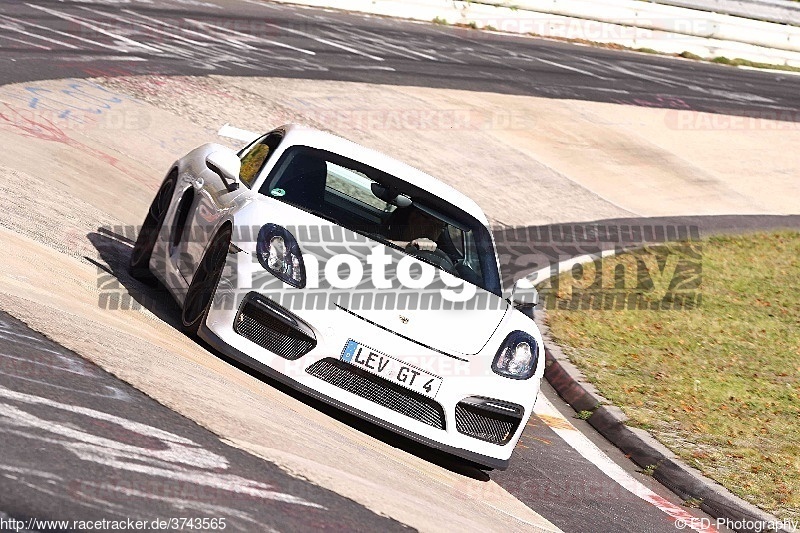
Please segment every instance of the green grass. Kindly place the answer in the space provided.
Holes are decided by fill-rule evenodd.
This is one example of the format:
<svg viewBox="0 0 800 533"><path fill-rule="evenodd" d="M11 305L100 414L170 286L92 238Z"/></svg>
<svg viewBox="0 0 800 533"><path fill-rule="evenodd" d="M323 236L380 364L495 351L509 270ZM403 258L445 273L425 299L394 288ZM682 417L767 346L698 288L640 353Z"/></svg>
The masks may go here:
<svg viewBox="0 0 800 533"><path fill-rule="evenodd" d="M702 504L703 500L702 499L694 498L689 498L685 500L684 500L683 504L685 507L694 508L699 508Z"/></svg>
<svg viewBox="0 0 800 533"><path fill-rule="evenodd" d="M677 55L684 58L702 61L706 61L714 63L737 67L742 66L761 69L766 69L795 72L800 72L800 68L792 66L786 65L756 62L740 58L730 59L723 56L719 56L712 58L704 58L696 54L686 51Z"/></svg>
<svg viewBox="0 0 800 533"><path fill-rule="evenodd" d="M641 473L648 476L653 476L658 466L654 464L652 464L645 467L641 470Z"/></svg>
<svg viewBox="0 0 800 533"><path fill-rule="evenodd" d="M548 311L552 334L603 395L627 412L632 426L645 427L687 462L742 497L783 518L800 518L800 301L800 233L788 232L715 238L702 242L702 306L688 311Z"/></svg>
<svg viewBox="0 0 800 533"><path fill-rule="evenodd" d="M769 69L787 71L800 72L800 68L786 65L778 65L752 61L740 58L730 59L723 56L719 56L711 59L711 62L733 66L745 66L754 68Z"/></svg>
<svg viewBox="0 0 800 533"><path fill-rule="evenodd" d="M701 60L704 59L700 56L691 52L685 51L678 55L678 56L688 59L697 60Z"/></svg>

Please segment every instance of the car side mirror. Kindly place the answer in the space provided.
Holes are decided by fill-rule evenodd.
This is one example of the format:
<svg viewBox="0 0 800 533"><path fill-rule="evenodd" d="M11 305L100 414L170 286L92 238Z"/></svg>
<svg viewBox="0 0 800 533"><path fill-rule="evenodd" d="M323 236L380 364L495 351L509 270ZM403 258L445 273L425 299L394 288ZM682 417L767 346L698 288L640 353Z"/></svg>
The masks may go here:
<svg viewBox="0 0 800 533"><path fill-rule="evenodd" d="M512 289L511 300L512 305L531 318L533 317L533 310L539 303L539 294L532 282L525 278L521 278L515 282Z"/></svg>
<svg viewBox="0 0 800 533"><path fill-rule="evenodd" d="M218 150L207 155L206 160L207 167L221 178L228 192L233 192L239 188L239 182L238 180L241 169L241 162L238 157L234 152L226 150Z"/></svg>

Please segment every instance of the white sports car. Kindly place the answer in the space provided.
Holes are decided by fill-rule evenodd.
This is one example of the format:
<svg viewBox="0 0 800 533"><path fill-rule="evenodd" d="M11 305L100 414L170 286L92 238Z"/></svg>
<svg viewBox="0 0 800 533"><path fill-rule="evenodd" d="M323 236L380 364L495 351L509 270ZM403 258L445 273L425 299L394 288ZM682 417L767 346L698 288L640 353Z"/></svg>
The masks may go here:
<svg viewBox="0 0 800 533"><path fill-rule="evenodd" d="M402 435L485 467L504 469L533 409L544 368L543 343L530 311L537 301L536 291L523 280L504 296L496 250L484 213L472 200L436 179L398 161L338 137L309 128L289 124L264 135L236 153L221 145L205 144L173 163L149 210L131 255L130 270L135 277L160 280L181 307L183 330L200 337L220 351L299 390Z"/></svg>

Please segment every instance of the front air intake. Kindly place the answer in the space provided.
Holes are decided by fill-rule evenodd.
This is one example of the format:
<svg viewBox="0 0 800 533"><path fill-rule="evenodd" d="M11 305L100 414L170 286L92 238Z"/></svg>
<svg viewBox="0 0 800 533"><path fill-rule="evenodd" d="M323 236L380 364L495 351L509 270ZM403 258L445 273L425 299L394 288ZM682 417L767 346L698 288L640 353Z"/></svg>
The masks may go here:
<svg viewBox="0 0 800 533"><path fill-rule="evenodd" d="M313 349L316 345L316 340L311 329L291 313L270 300L256 293L249 293L245 298L234 321L234 331L240 335L260 346L288 360L294 360L298 359Z"/></svg>
<svg viewBox="0 0 800 533"><path fill-rule="evenodd" d="M518 405L491 399L478 397L470 397L463 400L456 405L455 414L457 431L465 435L494 444L503 445L509 442L517 430L522 419L524 409Z"/></svg>

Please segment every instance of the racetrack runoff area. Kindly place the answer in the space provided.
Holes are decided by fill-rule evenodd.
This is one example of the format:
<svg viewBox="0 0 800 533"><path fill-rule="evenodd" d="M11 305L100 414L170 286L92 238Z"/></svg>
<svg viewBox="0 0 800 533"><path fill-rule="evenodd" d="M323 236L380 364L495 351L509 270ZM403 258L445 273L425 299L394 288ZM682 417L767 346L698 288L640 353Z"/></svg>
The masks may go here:
<svg viewBox="0 0 800 533"><path fill-rule="evenodd" d="M229 365L178 333L172 326L175 315L166 304L153 309L111 310L98 307L103 277L96 263L119 275L128 253L125 243L102 238L99 228L139 224L170 162L200 143L220 140L215 134L224 123L259 132L293 120L321 127L408 162L461 189L477 201L495 224L528 225L676 215L790 214L800 196L797 122L708 115L688 110L533 98L461 91L300 80L241 78L139 78L99 81L51 81L1 87L0 184L6 207L0 215L0 247L11 252L0 265L0 306L58 342L92 360L155 399L242 448L402 522L424 530L457 529L556 530L553 526L495 483L459 475L356 430ZM433 500L439 503L435 514L419 512ZM34 112L28 104L32 97L40 99Z"/></svg>

